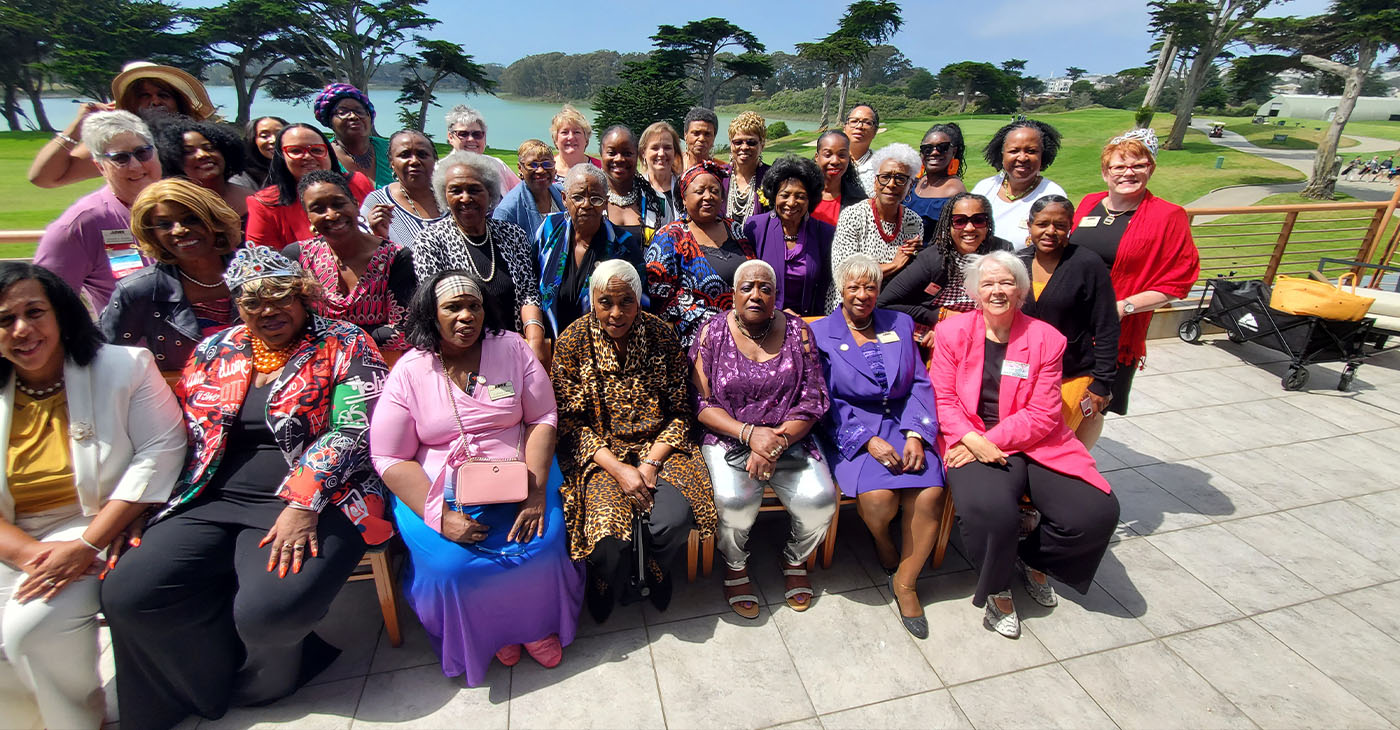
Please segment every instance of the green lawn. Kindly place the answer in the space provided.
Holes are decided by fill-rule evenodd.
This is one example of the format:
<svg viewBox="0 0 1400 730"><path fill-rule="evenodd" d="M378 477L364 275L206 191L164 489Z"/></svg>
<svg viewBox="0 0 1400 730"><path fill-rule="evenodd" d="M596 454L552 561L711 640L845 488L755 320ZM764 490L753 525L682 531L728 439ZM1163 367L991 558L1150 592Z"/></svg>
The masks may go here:
<svg viewBox="0 0 1400 730"><path fill-rule="evenodd" d="M1295 170L1260 157L1211 144L1204 134L1191 130L1185 140L1184 150L1159 152L1158 167L1151 184L1154 194L1185 205L1217 188L1233 185L1290 182L1302 180L1305 176ZM1060 153L1046 175L1066 189L1073 200L1104 188L1099 162L1102 146L1113 136L1133 126L1133 114L1129 111L1106 109L1086 109L1035 117L1056 127L1063 137ZM956 121L963 130L968 149L969 170L963 175L969 186L994 172L981 158L981 151L991 137L1009 118L1002 115L963 115L941 118L937 121ZM891 121L876 140L876 146L900 141L916 147L931 121ZM769 144L764 157L770 160L781 154L813 155L814 148L803 145L815 138L815 131L795 134ZM1165 140L1172 121L1171 115L1158 115L1153 126L1161 139ZM1225 158L1223 168L1215 169L1217 155Z"/></svg>
<svg viewBox="0 0 1400 730"><path fill-rule="evenodd" d="M1315 150L1327 133L1328 126L1323 122L1312 125L1280 127L1274 125L1265 125L1253 124L1250 119L1226 121L1226 129L1244 136L1251 144L1266 149L1292 149ZM1360 142L1344 135L1339 142L1339 149L1357 146ZM1281 144L1273 141L1274 135L1285 135L1285 139ZM1351 124L1344 131L1352 130Z"/></svg>
<svg viewBox="0 0 1400 730"><path fill-rule="evenodd" d="M102 180L94 179L56 189L41 189L28 182L27 171L39 149L50 138L51 134L36 132L0 132L0 230L41 230L77 199L100 186Z"/></svg>

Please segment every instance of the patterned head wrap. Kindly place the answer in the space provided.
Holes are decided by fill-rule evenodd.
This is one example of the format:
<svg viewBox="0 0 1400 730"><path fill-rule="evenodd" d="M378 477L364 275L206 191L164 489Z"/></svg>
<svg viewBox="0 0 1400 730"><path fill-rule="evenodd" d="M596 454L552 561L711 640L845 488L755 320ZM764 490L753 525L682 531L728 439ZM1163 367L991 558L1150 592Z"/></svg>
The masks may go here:
<svg viewBox="0 0 1400 730"><path fill-rule="evenodd" d="M484 299L480 286L470 277L460 274L454 274L445 277L436 284L434 294L439 302L464 294L470 294L479 299Z"/></svg>
<svg viewBox="0 0 1400 730"><path fill-rule="evenodd" d="M703 174L711 174L721 181L729 176L728 168L721 163L713 160L705 160L696 164L684 172L679 181L679 189L683 196L694 179Z"/></svg>
<svg viewBox="0 0 1400 730"><path fill-rule="evenodd" d="M250 245L237 251L223 275L223 280L230 291L235 291L252 281L265 278L288 277L294 278L302 275L301 266L266 246Z"/></svg>
<svg viewBox="0 0 1400 730"><path fill-rule="evenodd" d="M342 83L335 83L327 86L317 95L313 103L313 110L315 118L324 126L329 127L336 103L343 98L351 98L361 103L370 114L372 120L375 116L375 110L367 95L353 85Z"/></svg>
<svg viewBox="0 0 1400 730"><path fill-rule="evenodd" d="M1112 138L1109 142L1110 146L1130 140L1135 140L1141 142L1147 149L1155 161L1159 147L1158 139L1154 131L1150 128L1139 128L1134 129Z"/></svg>

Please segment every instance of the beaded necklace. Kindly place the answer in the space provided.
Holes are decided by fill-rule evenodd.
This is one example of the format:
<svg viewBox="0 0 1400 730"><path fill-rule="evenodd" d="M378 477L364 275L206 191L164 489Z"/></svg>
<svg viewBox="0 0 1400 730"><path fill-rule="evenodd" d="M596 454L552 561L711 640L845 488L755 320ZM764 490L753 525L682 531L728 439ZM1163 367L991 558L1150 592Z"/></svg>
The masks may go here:
<svg viewBox="0 0 1400 730"><path fill-rule="evenodd" d="M258 373L267 374L281 370L290 359L296 350L299 340L280 350L272 350L258 337L251 338L254 368Z"/></svg>
<svg viewBox="0 0 1400 730"><path fill-rule="evenodd" d="M897 206L896 215L897 220L890 221L891 227L890 233L886 234L885 229L885 222L882 218L878 206L874 198L870 198L870 203L878 234L885 243L891 243L899 234L903 219L903 205Z"/></svg>

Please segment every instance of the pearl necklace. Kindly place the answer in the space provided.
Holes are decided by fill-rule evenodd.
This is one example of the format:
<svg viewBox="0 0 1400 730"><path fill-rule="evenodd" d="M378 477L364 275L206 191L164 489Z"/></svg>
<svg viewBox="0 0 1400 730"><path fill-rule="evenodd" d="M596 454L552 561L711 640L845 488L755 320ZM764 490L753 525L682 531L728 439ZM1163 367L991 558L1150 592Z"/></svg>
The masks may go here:
<svg viewBox="0 0 1400 730"><path fill-rule="evenodd" d="M846 321L848 328L855 332L862 332L870 328L873 324L873 314L872 317L868 319L864 325L857 327L853 321L847 316L843 317Z"/></svg>
<svg viewBox="0 0 1400 730"><path fill-rule="evenodd" d="M634 184L634 188L625 195L620 195L609 189L607 196L609 203L620 208L625 208L633 206L638 201L638 194Z"/></svg>
<svg viewBox="0 0 1400 730"><path fill-rule="evenodd" d="M751 178L748 185L742 189L737 186L731 187L727 202L729 217L739 220L747 217L750 213L756 179Z"/></svg>
<svg viewBox="0 0 1400 730"><path fill-rule="evenodd" d="M217 289L224 286L224 282L220 280L213 284L207 284L191 276L177 267L177 270L182 278L200 287L207 289Z"/></svg>
<svg viewBox="0 0 1400 730"><path fill-rule="evenodd" d="M22 383L16 375L16 387L24 394L35 400L40 400L57 393L64 388L65 382L62 377L53 385L47 388L37 389L30 388Z"/></svg>
<svg viewBox="0 0 1400 730"><path fill-rule="evenodd" d="M466 252L465 258L467 266L466 267L475 278L483 283L489 282L493 279L496 272L496 261L494 255L494 250L491 245L492 239L490 224L486 225L486 233L483 241L479 243L475 241L459 226L459 230L468 244L479 249L483 249L489 261L489 272L484 278L471 256L470 252Z"/></svg>

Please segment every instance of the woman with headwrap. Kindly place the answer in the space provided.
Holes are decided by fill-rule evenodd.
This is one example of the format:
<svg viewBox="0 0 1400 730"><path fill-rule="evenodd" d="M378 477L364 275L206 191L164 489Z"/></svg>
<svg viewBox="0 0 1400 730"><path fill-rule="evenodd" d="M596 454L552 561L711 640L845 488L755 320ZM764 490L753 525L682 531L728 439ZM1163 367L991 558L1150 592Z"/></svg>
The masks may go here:
<svg viewBox="0 0 1400 730"><path fill-rule="evenodd" d="M395 181L390 159L388 139L373 135L374 107L366 94L350 84L336 83L329 85L318 94L313 103L314 116L323 126L331 128L334 134L333 148L337 158L349 173L359 172L374 181L375 187L382 187Z"/></svg>

